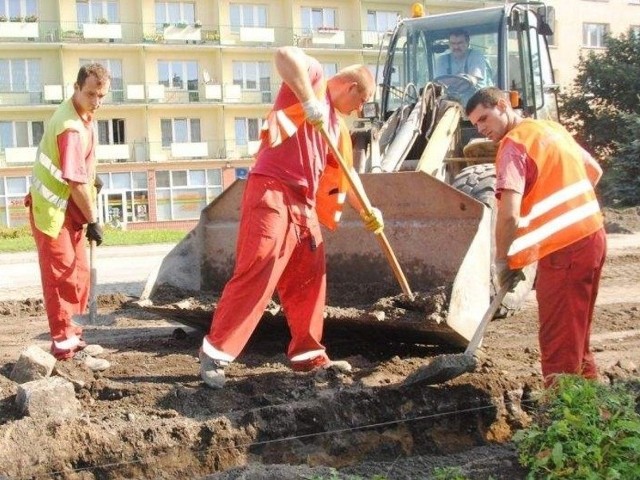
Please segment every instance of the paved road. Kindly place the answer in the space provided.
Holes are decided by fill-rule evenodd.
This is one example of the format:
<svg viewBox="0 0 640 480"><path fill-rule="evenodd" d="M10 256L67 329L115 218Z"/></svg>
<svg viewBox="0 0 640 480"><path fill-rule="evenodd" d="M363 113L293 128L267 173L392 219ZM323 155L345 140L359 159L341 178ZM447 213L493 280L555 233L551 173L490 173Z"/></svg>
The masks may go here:
<svg viewBox="0 0 640 480"><path fill-rule="evenodd" d="M120 292L135 297L140 295L148 276L174 246L173 244L151 244L153 245L113 247L98 247L95 254L97 266L97 295ZM20 300L33 297L37 298L42 296L40 281L40 274L36 252L20 253L0 254L0 300Z"/></svg>
<svg viewBox="0 0 640 480"><path fill-rule="evenodd" d="M165 255L173 248L173 244L153 244L153 245L119 247L98 247L96 251L97 265L98 294L115 293L121 292L137 298L141 293L148 276L160 263ZM42 296L39 275L39 270L36 252L0 254L0 300L20 300L33 297L37 298ZM608 235L609 249L609 255L622 254L640 249L640 232L631 235L621 234Z"/></svg>

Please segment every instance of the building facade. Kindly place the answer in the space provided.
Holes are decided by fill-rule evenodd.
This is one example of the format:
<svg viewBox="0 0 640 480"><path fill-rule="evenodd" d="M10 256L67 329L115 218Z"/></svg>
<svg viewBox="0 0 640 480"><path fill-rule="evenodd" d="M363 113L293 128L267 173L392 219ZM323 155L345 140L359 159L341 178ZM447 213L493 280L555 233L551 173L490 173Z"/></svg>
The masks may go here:
<svg viewBox="0 0 640 480"><path fill-rule="evenodd" d="M29 222L22 202L29 186L31 167L46 122L61 101L71 96L79 66L96 60L109 68L112 75L111 91L97 115L97 144L98 173L105 185L99 199L100 220L136 228L188 228L196 222L202 209L235 180L246 176L257 148L261 123L281 82L272 63L274 47L296 44L320 60L328 76L351 63L364 63L375 72L385 33L394 28L399 16L409 16L413 2L370 0L265 0L261 2L197 0L0 0L0 226L19 226ZM614 0L599 2L580 0L553 0L556 31L552 53L560 82L569 80L581 48L598 48L600 30L617 32L640 23L640 1ZM424 2L428 15L500 3L463 0ZM576 21L576 11L583 12L584 21Z"/></svg>

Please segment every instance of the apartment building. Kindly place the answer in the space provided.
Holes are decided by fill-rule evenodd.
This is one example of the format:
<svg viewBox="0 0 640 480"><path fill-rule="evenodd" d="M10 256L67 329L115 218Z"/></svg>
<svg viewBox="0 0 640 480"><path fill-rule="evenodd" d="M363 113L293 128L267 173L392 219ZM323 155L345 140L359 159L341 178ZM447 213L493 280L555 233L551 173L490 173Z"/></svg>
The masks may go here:
<svg viewBox="0 0 640 480"><path fill-rule="evenodd" d="M233 0L0 0L0 226L18 226L29 222L22 201L29 187L31 166L46 123L59 103L70 96L79 66L96 60L108 66L113 76L111 91L97 116L97 144L98 173L105 185L99 199L99 216L104 223L116 222L131 229L155 226L170 228L193 226L202 209L235 180L246 176L258 145L259 127L281 82L272 64L273 48L284 45L298 45L320 60L328 76L351 63L365 63L375 72L385 32L393 28L399 16L409 16L412 1L352 0L265 0L260 2ZM577 60L566 60L562 44L579 45L563 19L577 16L566 4L624 4L630 13L613 16L605 11L593 16L593 23L603 23L608 17L617 26L640 13L630 0L591 2L584 0L555 0L557 70L561 80ZM431 0L424 2L428 14L485 6L496 2Z"/></svg>

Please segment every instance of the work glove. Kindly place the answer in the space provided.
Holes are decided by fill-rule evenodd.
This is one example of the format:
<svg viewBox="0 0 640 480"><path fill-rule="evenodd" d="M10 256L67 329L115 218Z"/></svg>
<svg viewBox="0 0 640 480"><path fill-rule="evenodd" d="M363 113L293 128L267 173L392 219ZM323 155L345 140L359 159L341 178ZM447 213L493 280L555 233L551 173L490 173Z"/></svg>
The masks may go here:
<svg viewBox="0 0 640 480"><path fill-rule="evenodd" d="M104 185L102 179L101 181L100 177L96 176L94 183L94 185L96 189L96 193L98 194L101 192L103 185Z"/></svg>
<svg viewBox="0 0 640 480"><path fill-rule="evenodd" d="M306 121L313 125L316 129L320 130L323 126L327 115L327 106L315 98L313 98L302 103L302 106L306 117Z"/></svg>
<svg viewBox="0 0 640 480"><path fill-rule="evenodd" d="M513 292L520 282L526 279L523 269L511 269L509 268L506 260L495 260L493 267L494 284L501 288L505 283L509 283L509 292Z"/></svg>
<svg viewBox="0 0 640 480"><path fill-rule="evenodd" d="M367 214L364 209L360 211L360 215L364 222L365 226L367 230L376 234L382 232L384 225L382 214L382 212L378 209L372 206L370 214Z"/></svg>
<svg viewBox="0 0 640 480"><path fill-rule="evenodd" d="M94 222L87 225L86 233L86 237L90 242L95 241L97 246L101 245L103 238L103 232L102 228L98 222Z"/></svg>

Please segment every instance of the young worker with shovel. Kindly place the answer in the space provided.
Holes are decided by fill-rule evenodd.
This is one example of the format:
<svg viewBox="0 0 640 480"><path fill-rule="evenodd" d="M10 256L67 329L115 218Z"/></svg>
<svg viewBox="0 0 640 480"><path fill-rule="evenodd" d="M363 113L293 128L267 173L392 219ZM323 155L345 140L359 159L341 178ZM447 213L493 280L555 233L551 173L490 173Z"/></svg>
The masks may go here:
<svg viewBox="0 0 640 480"><path fill-rule="evenodd" d="M357 111L373 95L375 84L370 71L363 65L355 65L345 68L325 82L321 64L296 47L283 47L276 51L275 64L283 83L261 133L262 143L244 193L233 277L226 285L213 317L209 334L204 337L200 355L202 379L208 387L221 388L225 381L224 367L239 355L258 323L275 290L279 295L292 337L287 352L293 370L304 371L330 367L345 370L351 369L347 362L331 362L321 343L326 286L324 244L318 222L335 229L348 188L338 165L330 155L322 133L327 131L337 142L344 157L351 157L351 142L348 130L339 115ZM365 226L372 231L380 231L383 225L380 211L370 208L370 213L364 216Z"/></svg>
<svg viewBox="0 0 640 480"><path fill-rule="evenodd" d="M593 379L597 377L596 365L589 345L593 312L606 253L606 238L603 226L603 217L593 188L603 174L600 166L572 137L562 126L555 122L522 118L511 106L505 93L495 88L490 87L478 91L465 106L468 117L482 135L499 144L496 160L497 179L496 270L500 278L513 277L513 271L537 261L536 294L539 312L539 338L543 379L546 387L552 386L556 375L567 373Z"/></svg>
<svg viewBox="0 0 640 480"><path fill-rule="evenodd" d="M93 357L101 354L103 350L99 345L87 345L82 338L82 327L72 322L73 317L84 313L88 304L90 281L83 228L86 223L86 239L100 246L102 239L102 231L96 216L96 176L94 152L97 140L94 136L93 117L110 88L110 74L100 63L81 66L78 73L73 96L60 104L48 122L38 149L33 171L30 192L25 199L25 204L30 210L31 227L38 252L44 301L52 340L51 353L60 360L73 358L96 372L110 367L108 360Z"/></svg>

